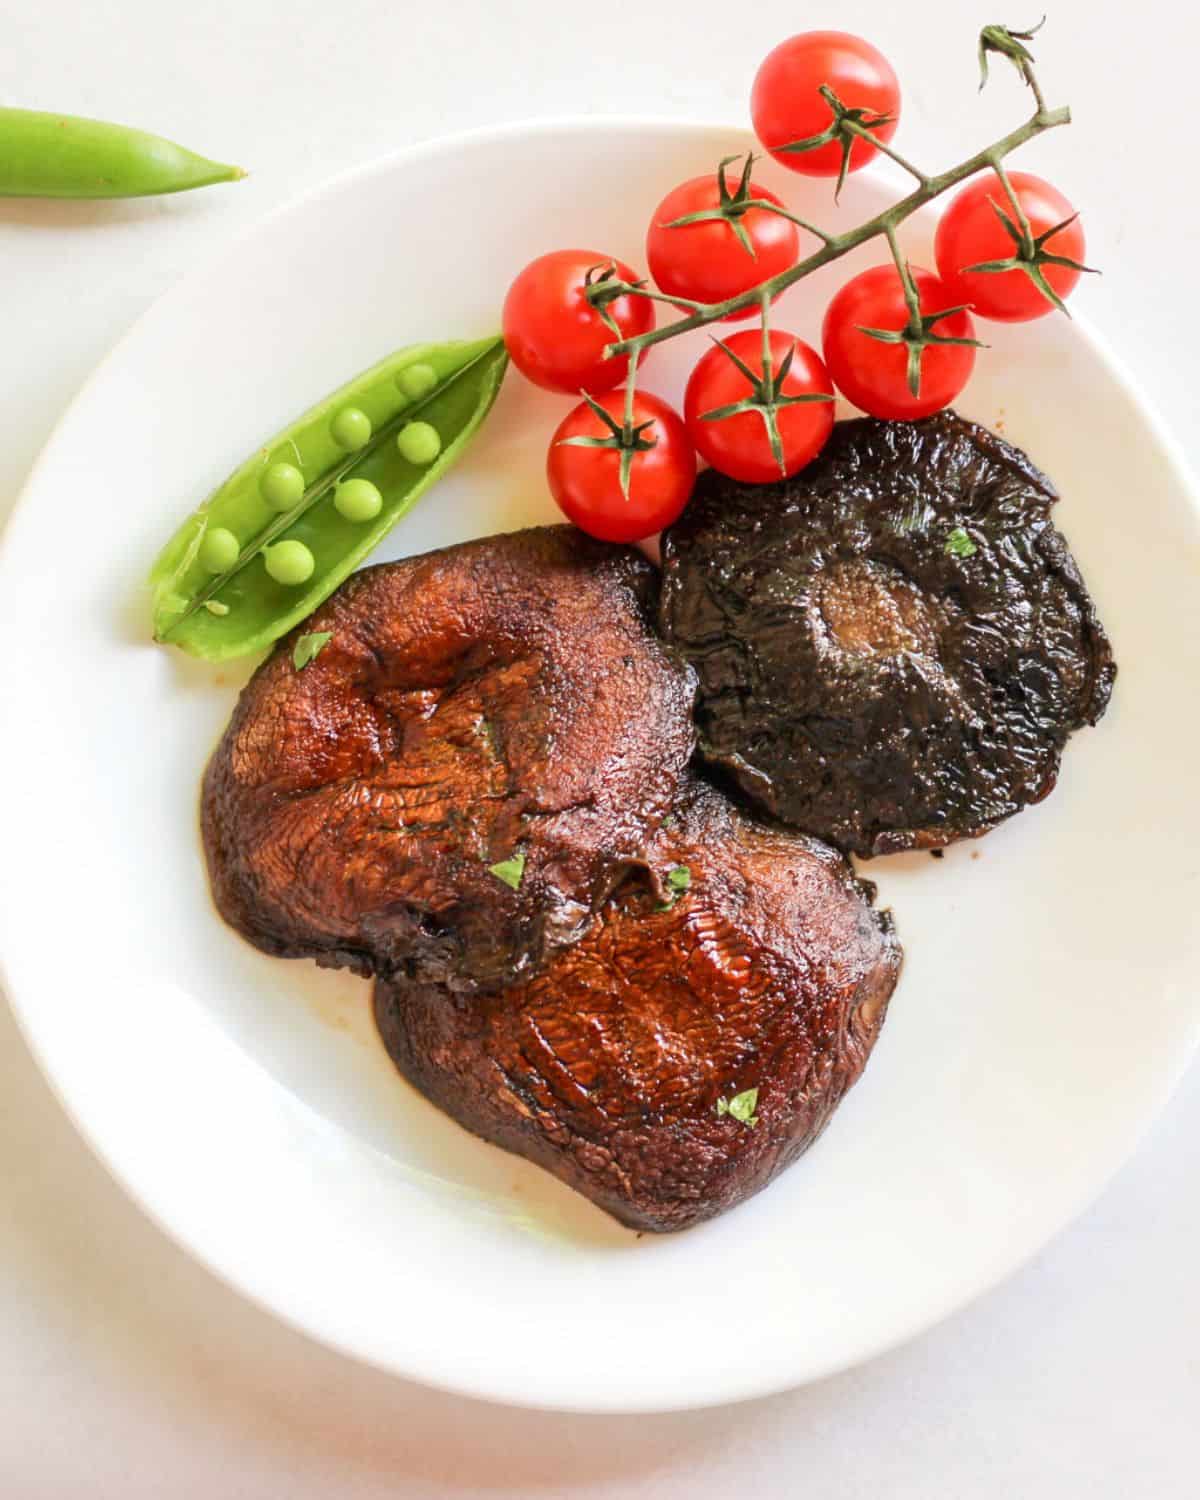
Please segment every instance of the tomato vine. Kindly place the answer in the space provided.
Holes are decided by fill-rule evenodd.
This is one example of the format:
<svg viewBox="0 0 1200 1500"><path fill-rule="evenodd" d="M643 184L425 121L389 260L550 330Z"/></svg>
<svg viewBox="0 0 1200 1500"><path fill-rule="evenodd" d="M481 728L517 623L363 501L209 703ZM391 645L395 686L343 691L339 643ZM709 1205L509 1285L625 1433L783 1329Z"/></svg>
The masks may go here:
<svg viewBox="0 0 1200 1500"><path fill-rule="evenodd" d="M831 110L828 129L781 149L800 153L838 143L844 151L843 167L856 138L868 141L916 179L915 189L873 218L837 236L805 223L822 242L812 254L746 291L717 302L698 304L674 321L608 344L605 357L629 357L631 382L640 356L654 345L745 311L762 307L793 284L877 236L886 239L908 296L909 321L898 337L909 349L910 383L919 382L921 353L927 346L944 340L933 327L938 319L923 314L896 237L897 228L922 207L987 167L995 172L1021 225L1021 210L1002 163L1007 156L1044 132L1071 123L1069 107L1047 107L1026 43L1038 28L1019 30L991 24L980 32L979 53L985 83L988 57L993 53L1009 59L1034 95L1036 107L1031 117L1004 137L941 173L929 175L895 151L875 133L889 118L846 107L829 88L821 91ZM597 307L614 295L650 296L643 282L613 282L602 277L591 284L588 294Z"/></svg>

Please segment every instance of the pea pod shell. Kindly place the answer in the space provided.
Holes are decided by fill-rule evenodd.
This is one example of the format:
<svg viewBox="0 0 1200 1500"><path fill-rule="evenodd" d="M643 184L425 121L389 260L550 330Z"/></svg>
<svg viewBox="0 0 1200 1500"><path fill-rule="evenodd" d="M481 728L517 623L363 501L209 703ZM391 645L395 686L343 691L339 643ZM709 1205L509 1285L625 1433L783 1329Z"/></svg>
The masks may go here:
<svg viewBox="0 0 1200 1500"><path fill-rule="evenodd" d="M80 199L104 199L168 194L245 177L242 168L212 161L168 140L136 129L79 117L0 106L0 197L42 197Z"/></svg>
<svg viewBox="0 0 1200 1500"><path fill-rule="evenodd" d="M263 649L309 615L385 537L419 497L452 466L489 410L502 384L508 358L501 338L415 346L394 354L317 404L241 466L195 511L164 547L151 572L154 636L210 661L221 661ZM279 535L306 544L317 562L310 582L289 588L270 579L259 555L218 586L215 598L229 610L219 616L195 604L214 582L198 556L207 529L226 526L246 546L278 518L260 493L263 471L280 460L297 463L311 486L336 471L341 479L362 478L374 483L384 497L380 515L366 524L349 521L337 512L334 484ZM409 412L434 425L444 441L439 457L425 468L406 463L390 433ZM348 404L367 412L374 432L371 445L360 454L347 455L332 436L333 417ZM402 369L417 362L431 366L439 378L435 389L415 403L406 399L395 382Z"/></svg>

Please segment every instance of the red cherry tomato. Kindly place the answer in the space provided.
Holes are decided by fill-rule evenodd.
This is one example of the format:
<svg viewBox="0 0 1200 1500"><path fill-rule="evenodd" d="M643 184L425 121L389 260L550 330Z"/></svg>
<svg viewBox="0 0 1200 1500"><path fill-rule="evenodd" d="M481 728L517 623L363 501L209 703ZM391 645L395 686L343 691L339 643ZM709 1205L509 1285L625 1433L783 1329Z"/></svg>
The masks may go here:
<svg viewBox="0 0 1200 1500"><path fill-rule="evenodd" d="M619 279L631 283L639 278L627 264L588 250L562 250L543 255L526 266L514 280L505 299L502 318L505 341L513 362L529 380L547 389L578 395L579 390L606 391L623 382L628 371L628 357L605 359L602 351L618 338L585 295L586 279L612 265ZM650 330L656 324L653 303L647 298L625 294L608 303L605 309L620 330L620 337L632 337Z"/></svg>
<svg viewBox="0 0 1200 1500"><path fill-rule="evenodd" d="M700 454L718 471L747 483L764 483L797 473L817 455L828 439L834 423L833 383L817 351L788 332L770 331L771 371L776 377L790 351L794 351L790 367L776 394L784 396L828 396L829 400L812 400L777 407L776 420L784 458L782 471L773 450L762 410L749 410L714 420L705 420L706 414L756 397L755 385L720 346L711 348L696 365L686 388L685 413L688 434ZM759 330L743 330L722 341L760 380L763 374L762 336Z"/></svg>
<svg viewBox="0 0 1200 1500"><path fill-rule="evenodd" d="M613 432L585 401L574 408L556 430L547 455L547 477L553 497L569 520L593 537L615 542L634 542L652 535L678 518L688 501L695 480L696 458L682 419L668 404L652 394L635 394L633 424L651 423L643 437L654 445L631 455L628 498L621 490L619 451L614 447L575 446L566 441L575 438L608 438ZM596 399L619 427L623 422L625 392L611 392Z"/></svg>
<svg viewBox="0 0 1200 1500"><path fill-rule="evenodd" d="M956 344L933 344L922 350L919 395L913 396L907 382L908 349L904 344L880 342L861 329L902 330L909 320L899 273L891 263L864 271L843 286L827 308L823 325L823 353L834 383L850 401L868 414L887 419L914 419L932 414L950 404L966 384L975 362L975 347ZM951 292L930 270L911 267L924 316L956 306ZM944 337L973 338L971 316L962 310L934 324L931 332Z"/></svg>
<svg viewBox="0 0 1200 1500"><path fill-rule="evenodd" d="M997 175L990 172L967 184L952 200L939 223L934 244L938 270L956 302L970 303L978 316L1001 321L1028 321L1055 310L1024 269L997 272L971 272L970 265L1012 258L1019 248L996 212L997 206L1019 228L1010 202ZM1030 173L1014 171L1007 174L1035 239L1072 218L1075 211L1069 201L1049 183ZM1047 253L1081 263L1085 253L1085 236L1078 218L1050 236L1043 247ZM1044 263L1040 271L1061 300L1069 296L1079 279L1079 268Z"/></svg>
<svg viewBox="0 0 1200 1500"><path fill-rule="evenodd" d="M895 134L900 106L900 85L890 64L877 49L860 37L837 31L811 31L794 36L777 46L760 65L752 90L751 111L756 136L776 160L798 173L817 176L836 176L841 168L842 148L838 140L800 154L782 154L778 147L822 133L832 122L832 109L818 91L827 84L845 106L868 109L871 118L888 115L890 121L873 132L886 144ZM850 149L849 170L858 170L877 153L871 142L855 140Z"/></svg>
<svg viewBox="0 0 1200 1500"><path fill-rule="evenodd" d="M795 264L799 254L799 231L788 218L764 209L750 208L738 213L734 222L722 217L669 228L673 220L718 208L722 201L719 176L711 175L692 178L668 193L654 212L645 242L650 274L663 293L706 303L719 302L749 290ZM784 208L781 198L751 180L743 195L736 175L732 183L726 179L729 195L736 199L766 201ZM758 310L753 306L728 316L732 320L751 316ZM734 224L739 226L750 246L745 243Z"/></svg>

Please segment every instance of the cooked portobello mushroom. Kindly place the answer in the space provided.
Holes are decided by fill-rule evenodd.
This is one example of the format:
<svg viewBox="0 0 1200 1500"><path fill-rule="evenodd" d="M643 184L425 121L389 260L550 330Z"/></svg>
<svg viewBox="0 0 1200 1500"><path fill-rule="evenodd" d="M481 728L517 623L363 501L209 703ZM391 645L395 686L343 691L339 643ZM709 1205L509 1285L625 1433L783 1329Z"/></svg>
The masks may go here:
<svg viewBox="0 0 1200 1500"><path fill-rule="evenodd" d="M541 1165L631 1227L661 1231L682 1229L729 1208L764 1186L814 1141L861 1072L881 1026L902 958L889 915L871 910L872 888L856 881L842 856L812 839L750 823L716 790L697 780L648 850L647 865L608 896L597 922L576 946L557 953L542 974L497 993L469 996L399 978L376 982L376 1020L395 1064L426 1096L473 1132Z"/></svg>
<svg viewBox="0 0 1200 1500"><path fill-rule="evenodd" d="M579 938L674 800L693 748L693 674L673 662L651 630L657 574L633 549L597 543L570 527L547 527L462 545L354 574L302 627L305 634L330 632L329 642L303 670L292 662L299 631L283 641L249 682L204 778L201 822L215 900L225 919L264 951L369 973L397 970L458 989L506 982L530 974L556 949Z"/></svg>
<svg viewBox="0 0 1200 1500"><path fill-rule="evenodd" d="M767 813L861 856L940 846L983 833L1052 790L1070 733L1101 718L1116 672L1109 643L1065 540L1050 521L1056 490L1019 449L949 410L918 423L858 419L838 424L823 454L795 478L771 485L747 486L710 471L701 476L689 509L663 537L662 633L699 674L697 713L701 758Z"/></svg>

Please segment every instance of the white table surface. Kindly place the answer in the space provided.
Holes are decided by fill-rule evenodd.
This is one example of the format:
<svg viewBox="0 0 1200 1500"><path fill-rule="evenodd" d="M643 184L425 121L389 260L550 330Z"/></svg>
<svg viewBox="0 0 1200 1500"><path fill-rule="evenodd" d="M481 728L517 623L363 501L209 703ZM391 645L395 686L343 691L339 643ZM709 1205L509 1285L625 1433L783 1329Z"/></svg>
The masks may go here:
<svg viewBox="0 0 1200 1500"><path fill-rule="evenodd" d="M211 1279L142 1218L74 1134L0 1007L0 1496L93 1500L582 1495L604 1497L823 1496L1195 1500L1195 1419L1200 1407L1200 1202L1195 1167L1200 1127L1200 1074L1195 1068L1140 1150L1084 1218L1004 1287L909 1346L820 1386L720 1411L619 1420L518 1412L451 1398L389 1378L307 1343ZM426 136L536 114L625 112L742 120L755 63L776 40L805 25L835 25L869 34L893 60L907 92L902 149L932 167L956 158L1023 118L1025 103L1005 73L958 119L941 112L939 79L972 72L974 33L981 21L1034 19L950 0L804 6L772 0L733 9L710 0L645 0L583 9L533 0L337 0L211 0L188 6L153 0L0 0L0 101L137 122L253 170L246 183L175 199L120 205L0 204L0 515L4 515L55 418L95 361L159 292L262 214L330 174ZM1194 161L1185 166L1200 23L1174 0L1059 0L1036 50L1050 102L1071 102L1077 124L1022 153L1021 164L1049 174L1086 210L1091 258L1106 269L1077 299L1135 369L1196 463L1200 456L1199 309L1171 292L1170 256L1193 260L1200 233ZM19 723L19 705L2 705L0 733ZM1135 118L1142 137L1117 139Z"/></svg>

